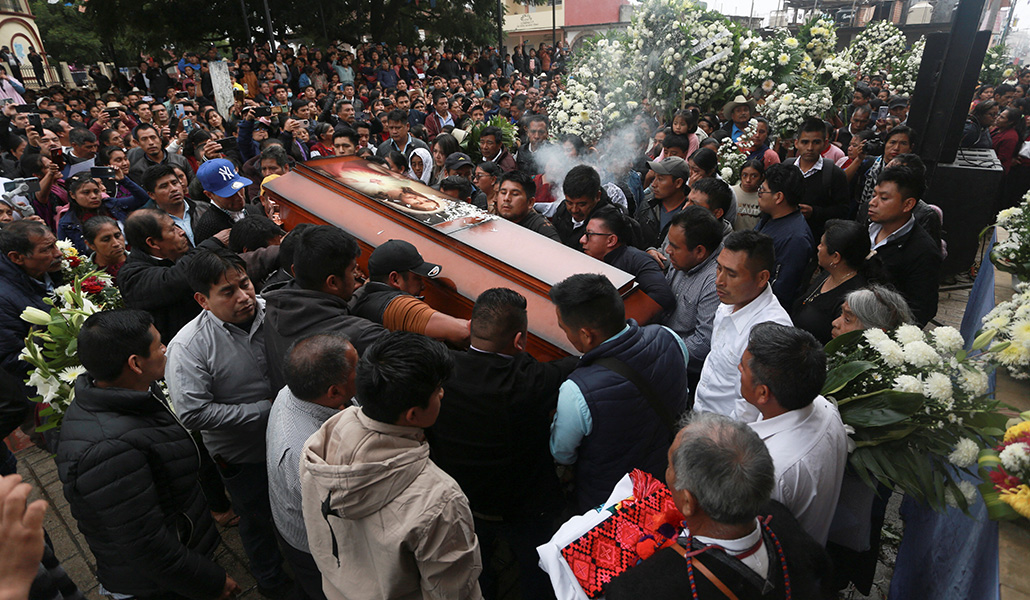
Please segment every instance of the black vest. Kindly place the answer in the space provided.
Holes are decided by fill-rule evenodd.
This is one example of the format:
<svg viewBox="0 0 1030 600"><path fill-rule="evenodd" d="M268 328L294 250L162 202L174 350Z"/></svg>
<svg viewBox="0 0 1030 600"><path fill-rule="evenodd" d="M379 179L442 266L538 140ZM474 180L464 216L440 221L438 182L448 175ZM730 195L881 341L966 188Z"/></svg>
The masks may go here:
<svg viewBox="0 0 1030 600"><path fill-rule="evenodd" d="M387 307L393 299L406 293L383 283L368 281L356 296L354 303L351 308L351 314L367 319L376 323L382 324L385 311Z"/></svg>

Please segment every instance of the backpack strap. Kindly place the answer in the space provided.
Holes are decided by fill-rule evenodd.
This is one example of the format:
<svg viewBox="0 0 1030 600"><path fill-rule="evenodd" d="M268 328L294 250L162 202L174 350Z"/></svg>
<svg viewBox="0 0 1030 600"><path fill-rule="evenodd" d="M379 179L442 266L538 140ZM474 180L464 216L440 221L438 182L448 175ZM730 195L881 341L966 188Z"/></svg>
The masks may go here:
<svg viewBox="0 0 1030 600"><path fill-rule="evenodd" d="M676 434L675 422L666 405L661 402L659 397L648 382L633 368L621 360L611 357L603 357L594 361L594 363L610 370L630 381L641 392L661 421L671 434Z"/></svg>

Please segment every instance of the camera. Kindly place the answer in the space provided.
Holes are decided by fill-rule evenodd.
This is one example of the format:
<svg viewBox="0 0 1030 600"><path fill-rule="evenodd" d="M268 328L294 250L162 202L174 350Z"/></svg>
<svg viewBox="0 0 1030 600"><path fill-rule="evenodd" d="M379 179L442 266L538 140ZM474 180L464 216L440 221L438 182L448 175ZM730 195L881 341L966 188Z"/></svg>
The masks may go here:
<svg viewBox="0 0 1030 600"><path fill-rule="evenodd" d="M884 151L884 144L878 137L868 140L863 143L864 147L864 153L868 156L881 156Z"/></svg>
<svg viewBox="0 0 1030 600"><path fill-rule="evenodd" d="M272 113L272 108L268 106L260 106L253 109L255 118L270 117Z"/></svg>

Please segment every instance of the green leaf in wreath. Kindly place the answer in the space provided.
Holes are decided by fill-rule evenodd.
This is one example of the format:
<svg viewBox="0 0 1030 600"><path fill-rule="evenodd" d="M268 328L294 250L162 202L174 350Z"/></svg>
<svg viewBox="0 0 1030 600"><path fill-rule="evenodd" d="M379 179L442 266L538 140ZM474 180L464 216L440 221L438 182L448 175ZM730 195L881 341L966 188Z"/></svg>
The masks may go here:
<svg viewBox="0 0 1030 600"><path fill-rule="evenodd" d="M984 500L987 510L988 518L995 521L1010 520L1014 520L1020 518L1019 514L1013 510L1011 506L1001 500L1000 494L993 483L989 482L985 482L977 486Z"/></svg>
<svg viewBox="0 0 1030 600"><path fill-rule="evenodd" d="M824 352L829 356L839 351L855 342L861 338L863 334L862 330L858 330L843 334L833 339L824 346Z"/></svg>
<svg viewBox="0 0 1030 600"><path fill-rule="evenodd" d="M871 369L875 368L876 365L867 361L853 361L839 366L830 370L827 374L824 385L821 392L823 396L829 396L841 390L849 383L861 374Z"/></svg>
<svg viewBox="0 0 1030 600"><path fill-rule="evenodd" d="M865 398L859 402L852 402L840 407L841 415L843 422L857 429L861 427L875 427L895 424L907 419L918 411L926 399L920 394L900 392L891 390L886 390Z"/></svg>

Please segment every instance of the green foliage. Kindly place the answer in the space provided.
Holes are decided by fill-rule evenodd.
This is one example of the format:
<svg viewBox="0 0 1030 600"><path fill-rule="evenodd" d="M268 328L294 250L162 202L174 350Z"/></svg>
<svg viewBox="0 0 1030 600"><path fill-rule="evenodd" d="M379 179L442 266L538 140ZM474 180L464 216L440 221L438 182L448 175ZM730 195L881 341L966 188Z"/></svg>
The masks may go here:
<svg viewBox="0 0 1030 600"><path fill-rule="evenodd" d="M459 144L461 149L464 153L468 154L474 164L482 162L483 158L479 148L479 141L482 131L486 128L491 126L500 128L502 134L504 147L510 152L514 152L516 133L515 126L502 116L497 115L484 123L479 123L473 126L468 130L468 134Z"/></svg>
<svg viewBox="0 0 1030 600"><path fill-rule="evenodd" d="M116 52L121 63L132 64L139 52L154 54L162 60L170 46L178 53L229 40L236 46L247 42L240 0L177 0L173 2L139 2L135 0L89 0L85 13L80 13L77 6L49 5L42 0L31 0L43 36L51 53L62 60L90 62L102 59L110 60ZM306 2L291 0L268 0L276 41L286 37L323 46L331 41L360 42L364 36L390 44L403 43L410 45L421 43L420 29L426 32L424 43L431 45L443 44L463 51L496 43L497 3L493 0L437 0L434 5L427 1L389 0L369 4L355 0ZM246 0L247 19L256 42L268 39L262 1Z"/></svg>
<svg viewBox="0 0 1030 600"><path fill-rule="evenodd" d="M103 43L90 23L89 18L75 7L67 7L63 3L49 4L44 0L30 0L30 7L33 13L47 52L51 58L58 61L89 63L112 59L106 55Z"/></svg>

